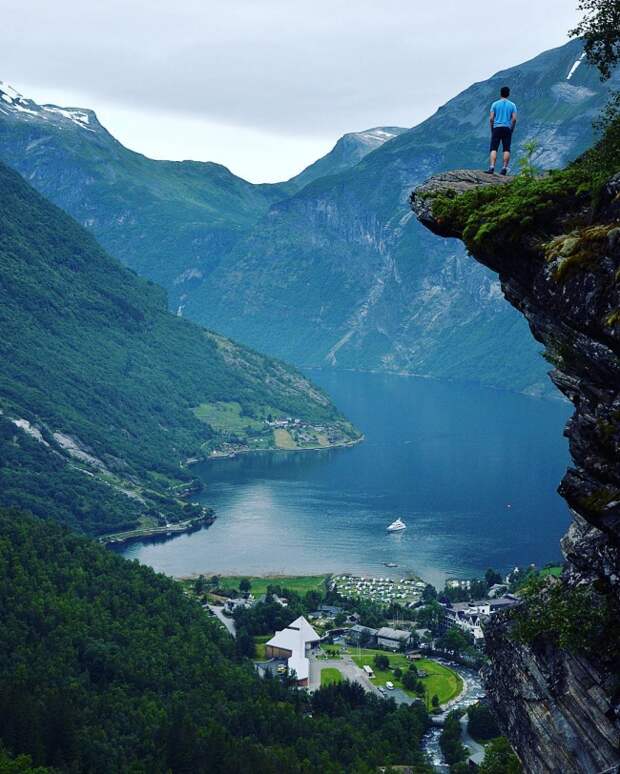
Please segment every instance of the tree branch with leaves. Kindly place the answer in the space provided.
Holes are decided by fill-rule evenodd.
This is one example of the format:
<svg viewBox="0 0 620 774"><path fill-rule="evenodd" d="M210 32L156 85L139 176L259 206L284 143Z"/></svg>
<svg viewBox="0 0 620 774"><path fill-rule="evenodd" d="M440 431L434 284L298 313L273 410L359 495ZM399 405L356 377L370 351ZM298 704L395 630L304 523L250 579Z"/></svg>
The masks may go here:
<svg viewBox="0 0 620 774"><path fill-rule="evenodd" d="M612 71L620 60L620 0L581 0L576 8L584 13L584 17L575 28L569 31L570 36L584 39L584 50L587 61L598 68L601 75L601 80L606 81L611 77Z"/></svg>

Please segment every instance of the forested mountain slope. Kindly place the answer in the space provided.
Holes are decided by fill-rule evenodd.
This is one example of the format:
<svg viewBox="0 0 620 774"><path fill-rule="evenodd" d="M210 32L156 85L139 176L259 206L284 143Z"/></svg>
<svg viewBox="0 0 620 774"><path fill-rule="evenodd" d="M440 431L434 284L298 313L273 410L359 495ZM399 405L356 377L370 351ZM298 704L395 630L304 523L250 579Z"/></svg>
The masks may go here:
<svg viewBox="0 0 620 774"><path fill-rule="evenodd" d="M498 283L487 270L466 260L461 246L451 240L435 241L412 219L407 207L407 192L430 174L456 166L485 167L488 138L488 107L505 81L511 85L520 114L513 169L527 139L539 143L533 159L541 167L561 166L591 144L593 118L620 77L605 85L581 58L581 43L574 41L471 86L438 110L436 114L409 131L388 127L343 136L329 154L284 184L254 186L215 164L153 161L124 148L100 125L92 111L40 106L0 84L0 159L19 170L38 189L94 232L112 254L168 290L171 309L251 346L299 365L386 370L476 381L536 393L546 390L545 366L519 315L501 303Z"/></svg>
<svg viewBox="0 0 620 774"><path fill-rule="evenodd" d="M232 641L196 602L185 597L179 584L137 563L130 562L49 522L37 521L18 512L0 510L0 605L3 615L0 631L0 744L14 754L30 753L35 764L53 766L55 772L162 774L167 772L291 774L305 772L368 774L387 764L410 764L415 774L430 773L419 752L419 742L427 722L424 708L400 706L366 695L361 687L342 684L314 693L288 692L279 681L259 680L249 662L235 661Z"/></svg>
<svg viewBox="0 0 620 774"><path fill-rule="evenodd" d="M184 510L173 495L179 483L191 478L179 465L188 458L205 456L245 431L245 443L262 448L273 446L273 432L267 423L269 417L291 416L329 428L343 439L355 438L355 432L321 391L290 367L260 355L167 312L164 291L120 265L100 248L93 236L30 187L17 173L0 164L0 448L0 504L22 505L60 519L91 533L135 524L141 514L178 520ZM227 425L231 416L236 420L233 429Z"/></svg>

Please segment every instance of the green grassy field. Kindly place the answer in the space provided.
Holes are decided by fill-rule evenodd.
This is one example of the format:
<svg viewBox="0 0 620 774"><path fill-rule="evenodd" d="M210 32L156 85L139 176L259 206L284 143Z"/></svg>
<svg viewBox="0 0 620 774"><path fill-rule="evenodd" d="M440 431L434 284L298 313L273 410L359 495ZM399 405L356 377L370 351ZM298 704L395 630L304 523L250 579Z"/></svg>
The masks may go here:
<svg viewBox="0 0 620 774"><path fill-rule="evenodd" d="M251 593L256 596L266 593L268 585L276 585L290 590L302 595L312 590L322 591L324 588L324 582L327 577L326 575L320 575L318 576L266 576L262 577L250 576L220 576L220 587L227 589L238 589L239 583L243 577L247 577L251 583Z"/></svg>
<svg viewBox="0 0 620 774"><path fill-rule="evenodd" d="M296 443L288 430L280 428L273 431L274 441L277 447L281 449L294 449L298 448Z"/></svg>
<svg viewBox="0 0 620 774"><path fill-rule="evenodd" d="M367 663L375 672L374 684L378 686L383 685L388 681L392 682L394 686L403 689L408 695L415 696L416 694L403 688L401 681L394 677L392 670L398 667L404 672L408 669L410 663L403 654L391 654L381 650L369 649L360 649L360 656L357 649L352 649L351 654L357 665L362 667ZM422 659L415 662L417 669L427 673L426 677L421 678L429 697L437 695L441 704L446 703L460 693L463 687L462 680L458 674L449 668L428 659ZM375 654L387 655L390 661L390 670L376 670L374 663Z"/></svg>
<svg viewBox="0 0 620 774"><path fill-rule="evenodd" d="M194 408L194 414L200 420L207 423L216 430L224 430L230 432L243 432L249 428L257 430L264 430L265 426L264 422L242 415L242 407L239 403L234 401L228 402L219 401L212 403L204 403Z"/></svg>
<svg viewBox="0 0 620 774"><path fill-rule="evenodd" d="M321 671L321 686L324 686L332 684L341 682L343 679L342 675L338 669L334 668L323 668Z"/></svg>

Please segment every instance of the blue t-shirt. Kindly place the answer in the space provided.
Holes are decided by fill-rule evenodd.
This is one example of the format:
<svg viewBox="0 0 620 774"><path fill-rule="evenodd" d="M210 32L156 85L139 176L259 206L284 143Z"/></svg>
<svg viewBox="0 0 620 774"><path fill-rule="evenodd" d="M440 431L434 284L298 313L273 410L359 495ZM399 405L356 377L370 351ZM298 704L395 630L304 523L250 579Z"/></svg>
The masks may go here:
<svg viewBox="0 0 620 774"><path fill-rule="evenodd" d="M505 98L503 98L494 102L491 107L491 111L494 112L494 127L512 127L512 115L517 113L517 107L513 102Z"/></svg>

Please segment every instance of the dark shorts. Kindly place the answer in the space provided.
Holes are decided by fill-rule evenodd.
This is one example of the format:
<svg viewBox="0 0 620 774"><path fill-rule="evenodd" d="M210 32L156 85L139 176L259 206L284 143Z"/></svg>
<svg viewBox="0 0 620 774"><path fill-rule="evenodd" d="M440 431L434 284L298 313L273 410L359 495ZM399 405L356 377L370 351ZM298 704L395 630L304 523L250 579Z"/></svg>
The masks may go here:
<svg viewBox="0 0 620 774"><path fill-rule="evenodd" d="M493 127L490 146L490 151L497 151L501 142L504 152L509 152L511 148L512 129L508 127Z"/></svg>

